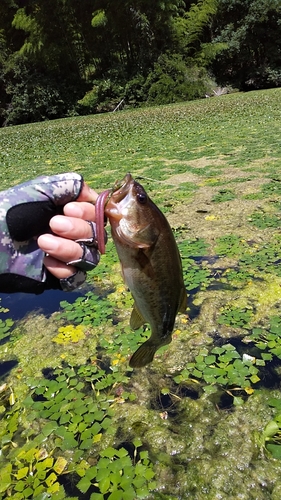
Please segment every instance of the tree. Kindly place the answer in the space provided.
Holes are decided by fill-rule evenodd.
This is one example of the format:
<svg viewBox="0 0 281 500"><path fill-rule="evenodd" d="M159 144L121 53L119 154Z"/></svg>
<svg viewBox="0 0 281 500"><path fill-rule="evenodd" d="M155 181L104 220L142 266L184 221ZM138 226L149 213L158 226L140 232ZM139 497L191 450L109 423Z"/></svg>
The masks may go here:
<svg viewBox="0 0 281 500"><path fill-rule="evenodd" d="M1 114L5 124L12 124L66 116L74 111L77 101L85 93L85 86L83 77L84 63L84 53L80 48L78 41L79 35L79 26L76 30L76 19L70 2L65 2L61 0L49 0L45 2L25 0L23 8L20 1L16 2L6 0L6 6L13 15L10 24L6 22L5 27L10 39L14 40L13 49L8 51L2 68L2 79L5 91L7 105L2 110Z"/></svg>
<svg viewBox="0 0 281 500"><path fill-rule="evenodd" d="M171 42L168 50L160 55L154 65L154 69L149 76L146 86L149 82L151 86L148 90L147 102L154 102L159 104L183 100L189 100L202 97L209 92L214 84L207 72L207 67L218 52L222 47L221 43L213 44L211 38L211 28L212 22L217 10L217 0L198 0L197 4L185 2L185 9L178 10L176 15L173 16L171 24L172 32Z"/></svg>
<svg viewBox="0 0 281 500"><path fill-rule="evenodd" d="M96 45L93 51L96 62L96 77L114 68L118 71L119 75L123 74L124 80L128 80L137 74L148 72L159 55L169 47L172 42L172 18L183 4L182 0L157 0L153 2L149 0L108 0L98 0L96 4L96 9L93 14L92 23L96 36Z"/></svg>
<svg viewBox="0 0 281 500"><path fill-rule="evenodd" d="M218 80L223 84L230 84L244 90L271 87L281 85L281 5L280 0L219 0L219 7L214 30L214 41L226 43L226 49L218 55L213 66L213 70Z"/></svg>
<svg viewBox="0 0 281 500"><path fill-rule="evenodd" d="M281 0L154 0L49 0L0 0L0 124L9 124L67 116L74 113L98 112L112 110L123 97L133 106L145 102L163 103L200 97L209 91L209 85L215 85L209 77L212 72L219 84L228 84L244 89L281 85Z"/></svg>

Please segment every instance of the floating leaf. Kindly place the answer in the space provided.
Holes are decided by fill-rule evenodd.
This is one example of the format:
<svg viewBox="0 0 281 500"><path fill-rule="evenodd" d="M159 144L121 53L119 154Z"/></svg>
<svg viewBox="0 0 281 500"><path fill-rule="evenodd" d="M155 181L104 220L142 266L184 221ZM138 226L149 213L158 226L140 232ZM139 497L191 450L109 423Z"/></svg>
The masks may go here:
<svg viewBox="0 0 281 500"><path fill-rule="evenodd" d="M56 498L55 497L54 495L59 492L61 488L59 483L57 482L55 482L49 486L47 490L47 492L51 494L52 496L53 494L52 498ZM63 498L64 498L64 496L60 497ZM46 482L47 484L47 481Z"/></svg>
<svg viewBox="0 0 281 500"><path fill-rule="evenodd" d="M18 492L23 492L26 488L26 482L21 480L20 479L14 487L14 490Z"/></svg>
<svg viewBox="0 0 281 500"><path fill-rule="evenodd" d="M281 460L281 445L273 444L267 444L266 447L268 451L272 454L273 458Z"/></svg>
<svg viewBox="0 0 281 500"><path fill-rule="evenodd" d="M83 493L86 493L90 487L91 486L91 482L87 477L83 477L76 485L79 490Z"/></svg>
<svg viewBox="0 0 281 500"><path fill-rule="evenodd" d="M111 484L110 478L107 474L107 476L102 478L103 479L98 480L98 485L101 492L102 493L104 494L108 492Z"/></svg>
<svg viewBox="0 0 281 500"><path fill-rule="evenodd" d="M59 475L61 475L65 468L67 464L67 460L63 457L58 457L54 465L53 466L54 471Z"/></svg>
<svg viewBox="0 0 281 500"><path fill-rule="evenodd" d="M260 378L255 374L250 377L251 382L255 384L256 383L260 381Z"/></svg>
<svg viewBox="0 0 281 500"><path fill-rule="evenodd" d="M43 435L47 437L48 436L56 429L58 428L58 425L54 422L49 422L43 427L42 431L41 431Z"/></svg>
<svg viewBox="0 0 281 500"><path fill-rule="evenodd" d="M210 356L206 356L204 359L205 364L207 365L214 364L216 361L216 356L212 355L208 355Z"/></svg>
<svg viewBox="0 0 281 500"><path fill-rule="evenodd" d="M123 492L124 494L123 490L118 490L117 492L117 490L113 492L109 495L108 500L123 500Z"/></svg>
<svg viewBox="0 0 281 500"><path fill-rule="evenodd" d="M0 493L2 493L6 491L10 486L11 484L11 480L12 464L10 463L6 464L8 465L3 466L0 470Z"/></svg>
<svg viewBox="0 0 281 500"><path fill-rule="evenodd" d="M100 452L101 457L105 457L112 458L114 457L116 452L115 448L113 448L110 446L104 450Z"/></svg>
<svg viewBox="0 0 281 500"><path fill-rule="evenodd" d="M24 467L20 469L19 469L16 475L17 480L19 480L27 476L28 472L29 472L29 468L28 467Z"/></svg>
<svg viewBox="0 0 281 500"><path fill-rule="evenodd" d="M266 426L263 432L263 434L265 438L269 438L273 436L279 431L279 427L277 423L273 420L266 425Z"/></svg>

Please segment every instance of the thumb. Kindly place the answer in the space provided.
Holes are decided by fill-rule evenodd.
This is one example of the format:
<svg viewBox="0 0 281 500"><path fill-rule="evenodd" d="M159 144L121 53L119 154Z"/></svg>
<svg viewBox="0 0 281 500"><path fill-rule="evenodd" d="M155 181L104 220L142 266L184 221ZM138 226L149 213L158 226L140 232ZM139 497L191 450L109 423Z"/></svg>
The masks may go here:
<svg viewBox="0 0 281 500"><path fill-rule="evenodd" d="M95 203L98 197L98 193L97 193L86 184L84 183L81 191L77 199L77 201L82 202L88 202Z"/></svg>

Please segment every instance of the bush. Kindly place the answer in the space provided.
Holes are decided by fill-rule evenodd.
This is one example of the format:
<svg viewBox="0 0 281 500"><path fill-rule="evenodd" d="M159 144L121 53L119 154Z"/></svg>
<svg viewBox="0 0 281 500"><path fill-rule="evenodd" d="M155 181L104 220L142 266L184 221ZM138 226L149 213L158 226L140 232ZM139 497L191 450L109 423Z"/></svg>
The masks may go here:
<svg viewBox="0 0 281 500"><path fill-rule="evenodd" d="M146 80L145 76L141 75L137 75L126 84L124 93L126 104L133 107L137 106L147 101L148 95L148 90L145 84Z"/></svg>
<svg viewBox="0 0 281 500"><path fill-rule="evenodd" d="M128 82L122 74L122 81L118 79L118 75L111 74L106 80L94 80L92 89L86 93L84 97L78 101L78 105L77 109L80 114L86 114L102 112L113 111L117 104L124 98L127 106L135 107L145 103L158 105L204 97L206 93L210 93L216 85L210 78L205 68L200 68L195 66L189 67L184 61L181 55L175 54L169 55L163 53L159 58L152 71L146 76L139 74L135 76Z"/></svg>
<svg viewBox="0 0 281 500"><path fill-rule="evenodd" d="M149 75L145 84L148 89L147 96L147 102L155 104L166 104L174 102L189 100L203 97L210 91L214 84L209 77L205 68L199 68L195 66L189 68L180 55L174 55L162 55L154 66L154 70Z"/></svg>
<svg viewBox="0 0 281 500"><path fill-rule="evenodd" d="M108 78L104 80L97 80L93 82L93 88L85 94L83 98L78 101L78 105L77 110L80 114L85 114L100 113L104 112L113 111L117 104L121 101L124 96L124 87L120 84L112 79Z"/></svg>
<svg viewBox="0 0 281 500"><path fill-rule="evenodd" d="M6 67L2 77L4 83L6 96L5 103L1 110L1 121L4 126L26 123L70 116L76 113L75 108L77 100L81 91L81 85L79 86L76 78L70 76L67 82L61 75L53 74L46 74L37 67L29 65L24 58L16 58L11 65Z"/></svg>

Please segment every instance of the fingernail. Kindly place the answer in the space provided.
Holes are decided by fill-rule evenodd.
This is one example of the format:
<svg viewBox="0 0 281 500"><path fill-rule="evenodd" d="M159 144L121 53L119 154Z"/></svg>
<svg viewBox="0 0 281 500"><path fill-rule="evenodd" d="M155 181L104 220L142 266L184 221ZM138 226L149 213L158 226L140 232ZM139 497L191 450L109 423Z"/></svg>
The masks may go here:
<svg viewBox="0 0 281 500"><path fill-rule="evenodd" d="M46 253L52 253L56 251L58 247L58 243L55 237L51 235L45 234L43 235L41 235L38 239L38 243L41 249Z"/></svg>
<svg viewBox="0 0 281 500"><path fill-rule="evenodd" d="M80 206L79 207L79 202L69 202L64 208L64 212L66 216L74 217L78 218L82 218L83 214L83 212ZM61 215L60 217L62 217Z"/></svg>
<svg viewBox="0 0 281 500"><path fill-rule="evenodd" d="M55 232L68 232L72 230L73 230L73 225L72 223L67 217L58 215L59 216L55 216L51 219L50 224L51 229Z"/></svg>

